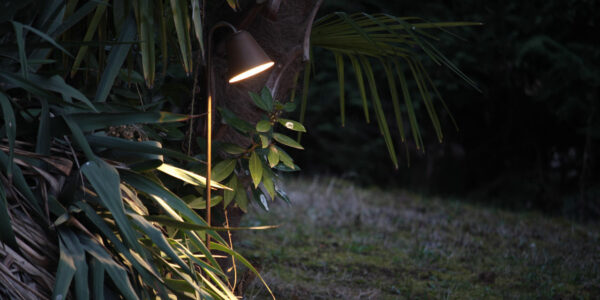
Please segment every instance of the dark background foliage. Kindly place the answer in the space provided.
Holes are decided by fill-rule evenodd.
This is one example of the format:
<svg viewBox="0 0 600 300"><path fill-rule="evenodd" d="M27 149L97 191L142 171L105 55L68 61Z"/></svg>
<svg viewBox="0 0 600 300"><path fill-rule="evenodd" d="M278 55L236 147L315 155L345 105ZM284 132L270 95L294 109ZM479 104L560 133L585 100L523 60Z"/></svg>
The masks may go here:
<svg viewBox="0 0 600 300"><path fill-rule="evenodd" d="M424 56L425 64L458 123L459 131L455 130L449 116L437 101L437 106L445 133L444 143L439 144L424 109L420 109L420 122L426 144L425 153L416 152L410 140L399 146L401 168L394 170L376 124L365 124L357 88L352 74L347 74L347 123L345 128L340 127L336 64L329 53L314 51L318 62L311 86L306 123L309 133L302 138L307 151L293 153L307 173L327 173L352 178L361 183L385 186L399 186L431 194L445 194L517 209L539 209L550 213L565 214L575 217L600 216L600 194L597 153L600 130L598 103L600 79L600 50L597 36L598 20L594 12L600 8L600 1L448 1L431 2L381 1L328 1L321 13L342 10L346 11L385 12L399 16L418 16L433 21L479 21L485 25L451 30L461 38L447 34L435 45L466 74L478 83L481 93L471 87L446 68L435 65ZM381 83L380 94L389 99L386 86ZM384 101L388 107L391 112L391 101Z"/></svg>

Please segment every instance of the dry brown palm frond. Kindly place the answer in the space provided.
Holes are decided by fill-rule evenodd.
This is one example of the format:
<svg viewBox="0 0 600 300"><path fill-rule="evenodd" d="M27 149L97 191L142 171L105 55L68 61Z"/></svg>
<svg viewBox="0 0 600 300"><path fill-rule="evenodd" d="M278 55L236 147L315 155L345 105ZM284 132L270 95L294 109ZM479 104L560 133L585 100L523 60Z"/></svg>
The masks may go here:
<svg viewBox="0 0 600 300"><path fill-rule="evenodd" d="M12 221L12 226L15 233L17 242L20 248L19 253L9 246L0 242L0 298L5 299L50 299L50 295L54 282L54 277L48 270L55 268L58 256L56 246L56 241L51 241L45 234L43 230L31 217L24 213L21 205L11 205L9 211Z"/></svg>

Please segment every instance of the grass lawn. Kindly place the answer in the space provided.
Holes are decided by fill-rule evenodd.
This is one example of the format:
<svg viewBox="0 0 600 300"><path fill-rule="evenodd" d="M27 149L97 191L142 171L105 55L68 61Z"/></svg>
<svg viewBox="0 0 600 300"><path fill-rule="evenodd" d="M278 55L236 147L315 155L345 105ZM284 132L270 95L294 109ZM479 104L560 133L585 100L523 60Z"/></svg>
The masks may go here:
<svg viewBox="0 0 600 300"><path fill-rule="evenodd" d="M308 180L287 180L286 185L293 206L282 203L271 203L270 212L265 212L256 206L242 221L243 226L282 224L279 229L260 231L247 231L239 233L237 249L257 266L266 281L279 299L594 299L600 298L600 228L599 223L584 225L560 218L548 217L537 213L505 211L446 199L425 198L398 190L360 189L345 181L327 178L315 178ZM246 279L248 299L266 299L270 296L258 279Z"/></svg>

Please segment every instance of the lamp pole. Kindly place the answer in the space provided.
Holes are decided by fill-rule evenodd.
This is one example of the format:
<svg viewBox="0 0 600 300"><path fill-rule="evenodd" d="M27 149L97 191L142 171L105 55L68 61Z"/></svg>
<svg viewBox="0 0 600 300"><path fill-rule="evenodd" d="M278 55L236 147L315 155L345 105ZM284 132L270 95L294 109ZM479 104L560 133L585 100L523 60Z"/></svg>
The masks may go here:
<svg viewBox="0 0 600 300"><path fill-rule="evenodd" d="M215 24L209 31L208 41L207 84L207 144L207 165L206 188L206 221L208 226L211 227L211 182L212 160L212 117L214 96L215 84L212 62L213 40L214 32L221 27L229 27L233 32L227 42L229 72L232 73L228 83L234 83L249 78L266 70L271 68L275 63L268 56L249 33L242 30L237 30L232 24L222 21ZM206 240L207 246L210 250L210 238L207 233Z"/></svg>
<svg viewBox="0 0 600 300"><path fill-rule="evenodd" d="M208 41L207 73L206 85L208 90L207 101L207 163L206 186L206 193L205 197L206 201L206 218L207 226L211 227L211 182L212 160L212 105L214 94L214 84L212 62L213 56L212 58L213 38L214 33L218 28L229 27L235 34L238 30L233 25L225 21L221 21L214 25L209 32ZM210 237L207 233L206 240L207 248L210 248Z"/></svg>

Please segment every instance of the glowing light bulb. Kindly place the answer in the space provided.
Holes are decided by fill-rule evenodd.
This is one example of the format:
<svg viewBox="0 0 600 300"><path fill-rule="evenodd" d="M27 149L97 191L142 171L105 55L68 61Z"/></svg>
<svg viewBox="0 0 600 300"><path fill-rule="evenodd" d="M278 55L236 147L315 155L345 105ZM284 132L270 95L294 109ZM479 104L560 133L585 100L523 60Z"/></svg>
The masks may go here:
<svg viewBox="0 0 600 300"><path fill-rule="evenodd" d="M229 83L234 83L248 78L258 74L270 68L274 65L274 62L270 61L271 62L268 62L250 69L234 76L229 80Z"/></svg>

